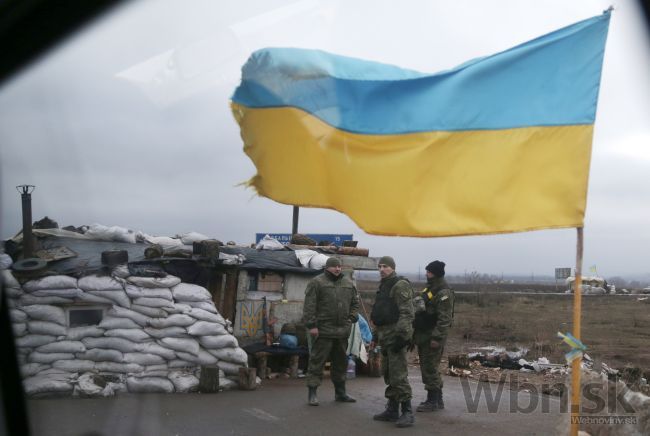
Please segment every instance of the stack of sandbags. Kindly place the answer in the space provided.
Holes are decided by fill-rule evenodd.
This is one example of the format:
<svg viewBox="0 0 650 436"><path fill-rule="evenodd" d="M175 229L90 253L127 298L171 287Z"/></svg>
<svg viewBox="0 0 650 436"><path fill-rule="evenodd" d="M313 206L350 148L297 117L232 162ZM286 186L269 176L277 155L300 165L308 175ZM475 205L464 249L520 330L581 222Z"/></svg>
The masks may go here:
<svg viewBox="0 0 650 436"><path fill-rule="evenodd" d="M155 277L130 276L126 266L118 266L112 275L91 275L79 278L61 275L28 281L21 286L15 281L14 288L21 293L16 308L12 309L12 320L18 337L17 342L24 377L30 377L30 392L38 393L74 391L77 395L108 395L125 387L130 392L190 392L198 386L200 365L217 365L225 375L235 379L240 367L247 366L247 357L232 334L232 325L220 315L212 302L210 293L203 287L185 283L175 276ZM59 305L72 307L75 302L89 303L105 308L103 319L98 325L67 328L66 311ZM107 389L92 382L99 375L118 378L119 382Z"/></svg>

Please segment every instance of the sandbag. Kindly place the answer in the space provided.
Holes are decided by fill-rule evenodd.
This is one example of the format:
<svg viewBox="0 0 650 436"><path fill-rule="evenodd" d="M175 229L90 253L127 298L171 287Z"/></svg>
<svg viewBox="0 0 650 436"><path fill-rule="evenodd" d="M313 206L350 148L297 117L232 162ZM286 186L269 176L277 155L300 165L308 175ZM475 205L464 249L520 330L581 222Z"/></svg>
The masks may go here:
<svg viewBox="0 0 650 436"><path fill-rule="evenodd" d="M99 324L99 328L109 329L132 328L141 328L141 326L130 319L121 317L105 316Z"/></svg>
<svg viewBox="0 0 650 436"><path fill-rule="evenodd" d="M49 378L45 376L39 375L27 378L23 382L24 391L27 395L31 395L47 393L61 393L72 392L74 386L68 381L58 380Z"/></svg>
<svg viewBox="0 0 650 436"><path fill-rule="evenodd" d="M145 327L149 321L149 317L134 311L120 307L115 306L108 311L108 315L116 317L128 318L143 327Z"/></svg>
<svg viewBox="0 0 650 436"><path fill-rule="evenodd" d="M182 234L176 235L176 238L180 239L183 245L193 245L194 242L199 242L205 240L210 239L209 237L197 232L190 232Z"/></svg>
<svg viewBox="0 0 650 436"><path fill-rule="evenodd" d="M55 361L60 360L70 360L75 358L74 354L70 353L43 353L35 351L28 355L27 360L30 363L34 363L49 364Z"/></svg>
<svg viewBox="0 0 650 436"><path fill-rule="evenodd" d="M169 372L167 369L163 370L146 370L146 369L139 373L133 373L129 375L132 377L140 378L147 377L158 377L167 378Z"/></svg>
<svg viewBox="0 0 650 436"><path fill-rule="evenodd" d="M19 337L26 335L28 332L27 327L27 323L22 322L24 323L13 323L12 325L14 336Z"/></svg>
<svg viewBox="0 0 650 436"><path fill-rule="evenodd" d="M67 325L66 324L66 318L64 310L59 307L52 306L46 305L32 305L21 308L28 316L31 319L36 320L47 321L57 323L63 326Z"/></svg>
<svg viewBox="0 0 650 436"><path fill-rule="evenodd" d="M89 226L85 234L88 237L95 240L119 242L125 242L133 244L137 242L136 232L130 229L118 226L110 226L110 227L95 223Z"/></svg>
<svg viewBox="0 0 650 436"><path fill-rule="evenodd" d="M86 347L83 343L79 341L74 341L64 340L43 345L37 348L36 347L36 351L42 353L81 353L86 351Z"/></svg>
<svg viewBox="0 0 650 436"><path fill-rule="evenodd" d="M188 302L192 302L211 301L211 294L204 288L200 286L186 283L181 283L171 288L172 293L175 301Z"/></svg>
<svg viewBox="0 0 650 436"><path fill-rule="evenodd" d="M50 365L43 364L37 363L28 363L20 366L20 371L23 378L30 377L46 369L50 368Z"/></svg>
<svg viewBox="0 0 650 436"><path fill-rule="evenodd" d="M239 348L224 348L220 349L212 349L208 350L211 354L218 358L220 361L224 361L233 363L241 365L247 365L248 361L248 355L243 349Z"/></svg>
<svg viewBox="0 0 650 436"><path fill-rule="evenodd" d="M115 304L113 300L92 294L87 292L81 291L79 295L74 300L79 301L86 303L97 303L111 305Z"/></svg>
<svg viewBox="0 0 650 436"><path fill-rule="evenodd" d="M128 265L122 264L123 265L118 265L114 267L113 268L111 272L111 273L114 277L122 279L126 279L131 274L128 268Z"/></svg>
<svg viewBox="0 0 650 436"><path fill-rule="evenodd" d="M198 355L200 346L198 342L194 339L184 338L164 338L159 340L158 339L158 343L163 346L178 352L179 351L195 355L196 356Z"/></svg>
<svg viewBox="0 0 650 436"><path fill-rule="evenodd" d="M136 352L139 344L137 344L124 338L112 337L100 337L96 338L84 338L81 342L88 348L96 348L111 349L120 351L124 353L127 352Z"/></svg>
<svg viewBox="0 0 650 436"><path fill-rule="evenodd" d="M138 344L138 352L143 353L155 354L155 355L163 357L168 360L172 360L176 358L176 353L175 351L161 345L152 342L148 342L143 344Z"/></svg>
<svg viewBox="0 0 650 436"><path fill-rule="evenodd" d="M12 321L13 322L18 323L22 323L26 321L28 317L27 316L25 312L19 309L10 309L10 317Z"/></svg>
<svg viewBox="0 0 650 436"><path fill-rule="evenodd" d="M151 338L145 331L140 328L135 329L113 329L105 331L104 336L109 337L115 337L127 339L135 343L143 341Z"/></svg>
<svg viewBox="0 0 650 436"><path fill-rule="evenodd" d="M130 309L137 312L142 314L150 318L165 318L169 315L165 310L158 308L149 307L135 304L131 304Z"/></svg>
<svg viewBox="0 0 650 436"><path fill-rule="evenodd" d="M20 284L9 270L0 270L0 277L6 289L7 288L16 289L21 290L22 288Z"/></svg>
<svg viewBox="0 0 650 436"><path fill-rule="evenodd" d="M128 377L126 382L128 391L132 393L170 393L174 392L174 386L171 381L166 378L158 377L145 377L141 378L133 377Z"/></svg>
<svg viewBox="0 0 650 436"><path fill-rule="evenodd" d="M137 288L141 290L141 294L134 298L161 298L167 300L171 303L173 303L173 296L171 290L168 288ZM129 285L133 287L135 285Z"/></svg>
<svg viewBox="0 0 650 436"><path fill-rule="evenodd" d="M84 372L93 371L95 367L95 362L88 360L57 360L52 363L52 367L63 370L71 372Z"/></svg>
<svg viewBox="0 0 650 436"><path fill-rule="evenodd" d="M176 352L178 358L182 360L192 362L198 365L214 365L219 361L216 357L205 350L200 349L197 355L192 354L180 351Z"/></svg>
<svg viewBox="0 0 650 436"><path fill-rule="evenodd" d="M133 304L151 307L154 308L158 308L173 307L173 303L168 300L163 298L149 297L140 297L133 300Z"/></svg>
<svg viewBox="0 0 650 436"><path fill-rule="evenodd" d="M61 297L42 297L34 296L30 294L22 294L18 300L20 305L23 309L28 306L37 305L44 305L48 306L53 305L66 305L74 303L74 299Z"/></svg>
<svg viewBox="0 0 650 436"><path fill-rule="evenodd" d="M124 291L125 290L109 290L91 291L87 291L88 294L98 297L107 299L111 301L119 306L127 308L131 307L131 301Z"/></svg>
<svg viewBox="0 0 650 436"><path fill-rule="evenodd" d="M95 377L99 377L97 376L88 372L83 374L77 379L77 383L75 387L75 394L80 396L85 397L101 396L104 390L104 388L95 383Z"/></svg>
<svg viewBox="0 0 650 436"><path fill-rule="evenodd" d="M46 344L55 342L58 338L56 336L48 335L39 335L30 334L16 339L16 346L20 348L33 348L41 346Z"/></svg>
<svg viewBox="0 0 650 436"><path fill-rule="evenodd" d="M228 334L224 326L220 324L204 321L197 321L192 325L186 328L189 334L195 336L219 335L223 335Z"/></svg>
<svg viewBox="0 0 650 436"><path fill-rule="evenodd" d="M77 288L77 279L73 277L64 275L55 275L53 276L48 276L38 279L28 281L21 287L27 292L32 292L47 289L64 289Z"/></svg>
<svg viewBox="0 0 650 436"><path fill-rule="evenodd" d="M238 341L234 336L227 334L224 335L210 336L203 336L198 338L199 342L205 349L209 350L213 349L230 348L234 348L238 347Z"/></svg>
<svg viewBox="0 0 650 436"><path fill-rule="evenodd" d="M192 307L186 304L180 303L175 303L171 306L163 309L170 314L185 314L189 313L192 308Z"/></svg>
<svg viewBox="0 0 650 436"><path fill-rule="evenodd" d="M85 352L76 354L77 359L94 361L95 362L112 362L121 363L123 360L123 353L117 350L112 349L92 348Z"/></svg>
<svg viewBox="0 0 650 436"><path fill-rule="evenodd" d="M168 378L173 384L176 392L182 393L193 392L198 391L199 379L192 374L186 372L180 371L173 371L168 374Z"/></svg>
<svg viewBox="0 0 650 436"><path fill-rule="evenodd" d="M5 293L9 299L17 300L21 298L24 294L24 293L21 289L11 288L6 288L4 289Z"/></svg>
<svg viewBox="0 0 650 436"><path fill-rule="evenodd" d="M181 314L173 314L166 318L154 319L150 319L148 324L152 327L161 329L164 328L176 326L179 327L186 327L196 322L196 320L189 315Z"/></svg>
<svg viewBox="0 0 650 436"><path fill-rule="evenodd" d="M203 301L187 301L183 303L195 308L199 308L212 313L217 314L218 314L218 312L213 302Z"/></svg>
<svg viewBox="0 0 650 436"><path fill-rule="evenodd" d="M133 363L126 363L104 362L96 362L95 367L96 370L102 372L125 373L134 373L141 372L144 368L143 366Z"/></svg>
<svg viewBox="0 0 650 436"><path fill-rule="evenodd" d="M217 323L225 325L225 320L221 315L217 313L213 313L203 309L192 307L190 306L189 311L185 313L191 316L197 319L197 320Z"/></svg>
<svg viewBox="0 0 650 436"><path fill-rule="evenodd" d="M124 362L129 363L135 363L143 366L161 364L165 362L164 358L156 354L141 353L137 352L131 353L124 353Z"/></svg>
<svg viewBox="0 0 650 436"><path fill-rule="evenodd" d="M31 334L54 335L59 336L63 336L67 335L67 328L57 323L45 321L30 321L26 324L28 329Z"/></svg>
<svg viewBox="0 0 650 436"><path fill-rule="evenodd" d="M225 379L220 379L219 385L220 389L224 390L226 391L235 389L238 387L238 383L234 381L227 378L223 378Z"/></svg>
<svg viewBox="0 0 650 436"><path fill-rule="evenodd" d="M160 329L149 327L144 328L144 331L151 336L157 339L161 339L165 337L177 337L186 338L190 337L185 328L177 326L173 326Z"/></svg>
<svg viewBox="0 0 650 436"><path fill-rule="evenodd" d="M181 283L181 279L172 275L168 275L160 278L154 277L145 277L131 276L127 278L127 281L137 286L144 288L170 288L177 285Z"/></svg>
<svg viewBox="0 0 650 436"><path fill-rule="evenodd" d="M86 337L99 337L103 336L105 330L96 326L82 326L78 327L74 327L68 328L67 333L66 339L71 340L80 340Z"/></svg>
<svg viewBox="0 0 650 436"><path fill-rule="evenodd" d="M36 297L58 297L71 298L73 299L77 297L83 292L79 289L75 288L69 289L52 289L38 290L31 293L30 295Z"/></svg>
<svg viewBox="0 0 650 436"><path fill-rule="evenodd" d="M85 291L99 291L120 290L124 289L121 283L111 276L89 275L83 277L79 279L77 283L77 287Z"/></svg>
<svg viewBox="0 0 650 436"><path fill-rule="evenodd" d="M168 367L171 368L183 368L196 367L196 364L193 362L191 362L179 359L175 359L168 362Z"/></svg>
<svg viewBox="0 0 650 436"><path fill-rule="evenodd" d="M246 365L237 364L231 362L218 360L217 365L221 370L223 370L226 375L238 375L239 373L239 368L244 367L246 367Z"/></svg>
<svg viewBox="0 0 650 436"><path fill-rule="evenodd" d="M150 365L145 366L145 371L153 371L164 370L168 370L168 367L166 362L162 364L158 364Z"/></svg>
<svg viewBox="0 0 650 436"><path fill-rule="evenodd" d="M126 282L125 287L125 291L131 299L140 298L163 298L172 302L173 298L172 294L169 288L148 288L137 286L131 283Z"/></svg>

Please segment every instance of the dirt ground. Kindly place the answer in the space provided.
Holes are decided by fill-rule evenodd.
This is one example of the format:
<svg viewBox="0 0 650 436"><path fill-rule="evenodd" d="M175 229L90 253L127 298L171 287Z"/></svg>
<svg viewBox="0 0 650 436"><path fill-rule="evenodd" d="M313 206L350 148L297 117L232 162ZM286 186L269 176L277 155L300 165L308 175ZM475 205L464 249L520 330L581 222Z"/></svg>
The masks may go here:
<svg viewBox="0 0 650 436"><path fill-rule="evenodd" d="M448 340L442 369L447 373L447 356L456 354L476 352L478 347L497 346L513 351L519 348L525 348L529 350L525 358L530 361L544 356L552 363L565 363L564 355L570 348L557 337L558 332L573 332L573 295L551 295L543 293L517 294L485 292L474 293L456 293L454 324ZM610 367L628 372L633 371L650 380L650 299L641 301L639 296L601 295L591 295L582 297L582 340L587 347L587 354L597 363L602 362ZM534 373L483 367L475 363L471 370L471 378L486 378L494 382L515 380L514 384L531 383L537 386L552 386L565 381L565 374ZM363 282L358 285L365 309L369 314L377 283ZM420 289L423 284L414 284L414 289ZM417 364L416 356L412 356L412 364Z"/></svg>

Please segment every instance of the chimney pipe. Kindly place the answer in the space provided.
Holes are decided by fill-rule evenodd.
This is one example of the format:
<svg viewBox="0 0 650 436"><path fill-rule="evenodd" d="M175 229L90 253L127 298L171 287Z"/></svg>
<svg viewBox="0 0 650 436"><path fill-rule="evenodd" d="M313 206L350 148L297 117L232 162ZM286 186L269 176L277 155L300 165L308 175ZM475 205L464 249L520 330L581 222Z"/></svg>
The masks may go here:
<svg viewBox="0 0 650 436"><path fill-rule="evenodd" d="M23 226L22 230L23 238L23 258L25 259L33 257L34 249L34 240L32 230L32 218L31 197L31 193L35 190L35 185L20 185L15 187L21 195L22 205L22 216Z"/></svg>

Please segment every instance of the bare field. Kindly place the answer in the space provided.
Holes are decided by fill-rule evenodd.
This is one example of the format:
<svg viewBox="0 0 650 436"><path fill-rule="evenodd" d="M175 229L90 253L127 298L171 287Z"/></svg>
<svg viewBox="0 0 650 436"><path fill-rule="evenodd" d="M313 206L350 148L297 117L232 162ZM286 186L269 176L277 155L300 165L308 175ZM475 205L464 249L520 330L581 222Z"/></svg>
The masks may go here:
<svg viewBox="0 0 650 436"><path fill-rule="evenodd" d="M570 350L557 336L557 332L573 332L573 295L550 295L542 293L518 294L479 292L474 294L457 293L454 322L447 345L446 354L470 352L476 347L491 345L513 349L517 347L524 347L530 350L527 358L547 357L553 363L564 363L564 354ZM639 301L637 296L603 295L590 295L582 297L582 340L588 348L587 353L595 360L599 360L615 368L630 366L638 367L646 373L650 373L650 300ZM359 287L366 312L370 311L377 282L360 282ZM414 284L414 288L421 289L421 284ZM531 285L519 285L522 289Z"/></svg>

